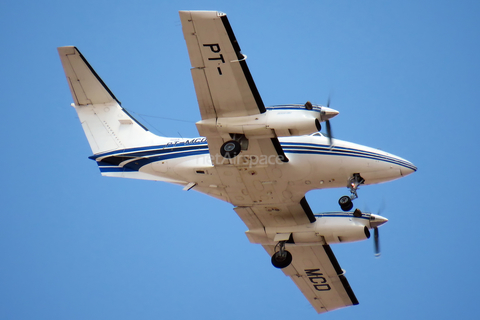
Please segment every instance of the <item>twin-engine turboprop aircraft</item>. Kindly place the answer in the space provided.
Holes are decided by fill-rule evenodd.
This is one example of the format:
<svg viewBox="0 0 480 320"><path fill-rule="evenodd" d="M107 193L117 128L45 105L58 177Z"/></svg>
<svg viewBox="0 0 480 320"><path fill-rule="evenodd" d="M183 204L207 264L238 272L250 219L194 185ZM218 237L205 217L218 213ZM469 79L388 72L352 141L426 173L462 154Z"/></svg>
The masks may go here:
<svg viewBox="0 0 480 320"><path fill-rule="evenodd" d="M72 105L77 112L93 153L90 158L96 162L103 176L164 181L182 185L186 191L192 189L231 203L237 213L249 229L246 233L250 242L261 244L271 256L272 263L294 281L318 313L359 304L328 244L357 241L369 238L371 229L375 229L375 238L378 239L378 227L388 220L383 217L358 210L351 211L359 186L384 182L400 178L417 170L413 164L397 156L368 147L327 137L318 132L323 121L330 133L330 119L337 115L338 111L308 102L303 105L286 105L265 107L254 82L226 15L220 12L202 11L180 11L180 17L192 67L191 71L202 118L196 125L201 138L185 139L161 137L153 134L126 111L76 47L58 47L61 60L74 101ZM314 214L304 195L312 189L349 187L351 195L340 198L339 203L343 211Z"/></svg>

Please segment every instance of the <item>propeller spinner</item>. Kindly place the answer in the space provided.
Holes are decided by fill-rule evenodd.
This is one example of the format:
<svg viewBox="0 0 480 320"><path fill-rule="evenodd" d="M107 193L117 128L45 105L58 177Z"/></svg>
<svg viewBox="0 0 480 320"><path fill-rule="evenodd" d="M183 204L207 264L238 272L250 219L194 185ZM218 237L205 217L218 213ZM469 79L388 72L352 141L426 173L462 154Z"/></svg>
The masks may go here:
<svg viewBox="0 0 480 320"><path fill-rule="evenodd" d="M327 106L326 107L322 107L321 116L322 114L322 120L326 122L326 126L327 134L329 138L329 143L331 147L333 144L333 135L330 122L330 119L334 117L340 113L337 110L330 108L330 97L327 102Z"/></svg>

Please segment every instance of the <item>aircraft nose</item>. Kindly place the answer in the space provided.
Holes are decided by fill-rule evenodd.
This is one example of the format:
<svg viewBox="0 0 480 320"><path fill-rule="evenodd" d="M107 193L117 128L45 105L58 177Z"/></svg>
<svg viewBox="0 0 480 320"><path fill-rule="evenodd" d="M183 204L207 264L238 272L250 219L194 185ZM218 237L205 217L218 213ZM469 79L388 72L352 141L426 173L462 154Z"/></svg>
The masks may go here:
<svg viewBox="0 0 480 320"><path fill-rule="evenodd" d="M402 176L406 176L417 171L417 167L412 163L408 161L402 159L404 163L402 165L401 172Z"/></svg>
<svg viewBox="0 0 480 320"><path fill-rule="evenodd" d="M376 228L381 225L386 224L384 223L388 222L388 219L379 215L371 214L370 219L370 224L371 228Z"/></svg>
<svg viewBox="0 0 480 320"><path fill-rule="evenodd" d="M330 119L334 117L339 114L339 111L336 110L328 107L322 107L321 110L321 115L322 121L325 121Z"/></svg>

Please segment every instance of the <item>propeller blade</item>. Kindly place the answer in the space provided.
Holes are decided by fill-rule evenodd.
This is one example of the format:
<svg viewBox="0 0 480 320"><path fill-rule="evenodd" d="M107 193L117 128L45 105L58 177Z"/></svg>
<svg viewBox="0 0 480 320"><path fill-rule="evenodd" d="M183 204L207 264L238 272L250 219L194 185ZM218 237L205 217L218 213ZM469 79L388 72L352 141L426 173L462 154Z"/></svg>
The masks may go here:
<svg viewBox="0 0 480 320"><path fill-rule="evenodd" d="M379 232L377 227L375 227L374 230L374 244L375 256L378 257L381 255L380 250L379 236Z"/></svg>
<svg viewBox="0 0 480 320"><path fill-rule="evenodd" d="M327 134L329 138L329 144L331 148L333 145L333 135L331 127L330 120L327 120L326 123L326 128ZM329 94L326 107L329 108L330 108L330 103L331 99Z"/></svg>
<svg viewBox="0 0 480 320"><path fill-rule="evenodd" d="M333 136L331 127L330 120L327 120L326 122L326 126L327 134L329 138L329 145L332 146L333 144Z"/></svg>

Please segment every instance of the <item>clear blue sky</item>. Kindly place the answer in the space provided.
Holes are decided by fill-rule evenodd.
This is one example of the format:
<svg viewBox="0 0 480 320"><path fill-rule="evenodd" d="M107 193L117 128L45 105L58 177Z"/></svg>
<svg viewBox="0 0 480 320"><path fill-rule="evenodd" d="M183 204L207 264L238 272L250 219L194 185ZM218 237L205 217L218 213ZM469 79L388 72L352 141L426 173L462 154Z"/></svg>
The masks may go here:
<svg viewBox="0 0 480 320"><path fill-rule="evenodd" d="M480 218L478 210L480 87L480 2L474 1L209 1L14 1L0 3L0 71L2 170L0 201L0 319L277 319L472 319L478 317ZM356 206L374 211L386 204L382 214L391 220L381 228L382 258L374 259L372 241L332 246L361 305L318 316L297 288L282 272L274 269L262 247L250 244L244 234L246 229L229 204L192 191L184 192L180 187L162 183L101 177L97 165L86 157L92 155L77 119L56 47L67 45L77 46L129 112L182 120L186 122L141 116L151 131L168 136L194 137L198 135L194 124L200 117L190 73L190 64L177 11L190 9L226 11L265 104L302 103L308 100L322 105L332 95L332 107L342 112L332 122L335 137L382 149L411 160L420 170L407 178L385 184L361 188ZM315 212L337 210L337 200L347 189L309 192L306 197Z"/></svg>

